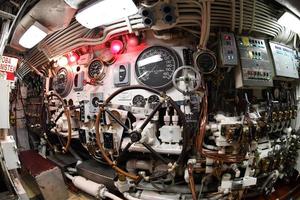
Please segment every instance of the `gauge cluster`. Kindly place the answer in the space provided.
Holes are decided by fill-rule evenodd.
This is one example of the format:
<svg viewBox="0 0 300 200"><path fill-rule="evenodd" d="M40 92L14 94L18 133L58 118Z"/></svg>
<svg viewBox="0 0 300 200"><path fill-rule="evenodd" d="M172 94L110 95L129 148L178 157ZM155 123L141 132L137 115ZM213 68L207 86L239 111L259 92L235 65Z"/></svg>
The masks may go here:
<svg viewBox="0 0 300 200"><path fill-rule="evenodd" d="M162 198L167 200L180 199L236 199L241 193L247 198L246 190L252 195L261 194L268 195L278 180L289 181L297 172L294 166L297 160L297 152L300 147L300 135L295 126L298 110L296 86L296 79L283 80L272 77L272 59L268 40L236 35L232 33L217 33L216 43L206 48L188 42L178 43L174 40L167 41L144 34L137 38L132 48L129 40L123 41L134 36L113 38L104 45L90 50L94 54L85 62L78 63L58 69L52 83L52 88L61 96L59 108L49 111L49 130L64 137L67 144L73 142L75 151L85 152L89 159L106 168L112 169L115 179L111 181L114 189L125 195L129 193L131 197L139 197L143 194L154 194L153 200ZM114 45L116 40L123 43L117 53L111 53L109 59L102 57L108 54L108 44ZM97 171L94 176L88 176L92 181L99 181L104 173ZM167 4L161 8L173 14L173 7ZM278 63L292 63L294 68L296 62L283 62L280 56ZM57 103L57 99L48 99L50 105ZM78 172L82 176L87 173ZM144 8L141 12L146 15ZM261 76L269 77L264 80Z"/></svg>

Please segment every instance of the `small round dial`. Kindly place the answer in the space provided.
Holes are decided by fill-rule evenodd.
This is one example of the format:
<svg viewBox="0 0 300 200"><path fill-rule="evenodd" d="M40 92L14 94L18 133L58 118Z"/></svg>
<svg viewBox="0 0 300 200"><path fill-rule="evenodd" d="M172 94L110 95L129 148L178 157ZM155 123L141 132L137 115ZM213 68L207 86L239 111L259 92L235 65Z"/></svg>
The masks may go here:
<svg viewBox="0 0 300 200"><path fill-rule="evenodd" d="M215 71L217 65L217 61L215 56L213 52L204 50L200 50L194 54L194 61L199 70L204 74L209 74Z"/></svg>
<svg viewBox="0 0 300 200"><path fill-rule="evenodd" d="M57 73L53 80L53 88L57 93L63 97L66 97L70 92L72 88L73 82L72 74L67 68L61 67L63 68L58 69Z"/></svg>
<svg viewBox="0 0 300 200"><path fill-rule="evenodd" d="M145 98L141 95L138 95L134 96L134 97L132 101L133 105L139 107L144 107L146 103L146 102Z"/></svg>
<svg viewBox="0 0 300 200"><path fill-rule="evenodd" d="M100 79L102 76L104 71L104 67L103 63L99 60L98 59L94 60L89 64L88 69L88 74L91 79Z"/></svg>
<svg viewBox="0 0 300 200"><path fill-rule="evenodd" d="M135 71L137 79L140 83L156 89L163 90L168 89L172 84L172 77L175 70L179 67L181 63L179 58L177 54L174 50L161 46L153 46L145 49L138 57L135 66Z"/></svg>
<svg viewBox="0 0 300 200"><path fill-rule="evenodd" d="M151 104L159 103L159 97L156 95L150 95L152 96L148 97L148 103Z"/></svg>

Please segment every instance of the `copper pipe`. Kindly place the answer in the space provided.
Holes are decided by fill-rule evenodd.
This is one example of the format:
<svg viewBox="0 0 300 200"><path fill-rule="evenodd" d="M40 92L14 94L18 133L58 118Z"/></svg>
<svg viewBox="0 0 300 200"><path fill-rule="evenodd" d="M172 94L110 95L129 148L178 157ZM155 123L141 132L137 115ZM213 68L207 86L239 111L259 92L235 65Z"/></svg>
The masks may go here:
<svg viewBox="0 0 300 200"><path fill-rule="evenodd" d="M188 164L188 168L189 180L189 184L192 195L192 199L195 200L197 200L196 190L195 188L195 184L193 176L193 166L192 164Z"/></svg>
<svg viewBox="0 0 300 200"><path fill-rule="evenodd" d="M96 134L96 142L99 149L103 157L108 164L109 165L117 172L127 177L136 181L137 181L141 178L140 177L129 173L123 170L117 166L116 167L116 163L111 160L107 155L101 143L100 139L100 135L102 135L102 133L100 130L100 118L103 112L104 112L104 108L102 107L100 107L99 112L97 116L95 124Z"/></svg>
<svg viewBox="0 0 300 200"><path fill-rule="evenodd" d="M206 132L206 130L208 106L207 91L206 91L203 99L202 106L203 112L201 112L200 119L199 132L196 138L196 146L200 154L212 159L221 161L226 162L239 162L243 160L244 160L244 156L240 155L222 155L210 150L203 149L203 143Z"/></svg>

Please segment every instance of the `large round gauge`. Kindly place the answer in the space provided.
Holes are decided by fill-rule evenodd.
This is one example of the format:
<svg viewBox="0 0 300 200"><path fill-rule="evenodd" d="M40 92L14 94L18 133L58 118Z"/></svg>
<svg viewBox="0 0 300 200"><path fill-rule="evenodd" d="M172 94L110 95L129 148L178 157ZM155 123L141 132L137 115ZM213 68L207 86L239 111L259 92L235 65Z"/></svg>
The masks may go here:
<svg viewBox="0 0 300 200"><path fill-rule="evenodd" d="M56 74L56 75L53 80L53 88L60 96L64 98L65 97L69 94L72 88L73 84L73 77L72 72L63 67L59 69L58 70Z"/></svg>
<svg viewBox="0 0 300 200"><path fill-rule="evenodd" d="M88 76L92 79L96 79L98 80L103 78L104 72L104 65L101 60L95 59L93 60L92 60L88 67Z"/></svg>
<svg viewBox="0 0 300 200"><path fill-rule="evenodd" d="M179 57L175 51L171 49L161 46L153 46L145 49L138 57L135 66L135 71L137 80L142 84L153 88L161 90L165 90L169 88L172 84L172 77L174 72L181 64Z"/></svg>

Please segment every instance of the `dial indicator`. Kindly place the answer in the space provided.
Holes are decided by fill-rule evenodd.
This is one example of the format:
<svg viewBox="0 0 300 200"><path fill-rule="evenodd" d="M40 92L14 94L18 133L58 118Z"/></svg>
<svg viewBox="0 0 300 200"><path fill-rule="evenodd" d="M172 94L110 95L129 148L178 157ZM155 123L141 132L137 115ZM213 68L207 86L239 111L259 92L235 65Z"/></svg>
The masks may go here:
<svg viewBox="0 0 300 200"><path fill-rule="evenodd" d="M146 103L146 102L145 98L141 95L137 95L133 97L132 104L135 106L140 107L144 107Z"/></svg>
<svg viewBox="0 0 300 200"><path fill-rule="evenodd" d="M161 46L153 46L144 50L138 57L135 66L135 71L137 79L141 84L146 85L153 88L163 90L168 89L172 84L172 77L174 72L180 65L180 61L179 57L175 51L171 49Z"/></svg>
<svg viewBox="0 0 300 200"><path fill-rule="evenodd" d="M103 75L104 70L104 66L103 64L100 60L96 59L94 60L89 64L88 69L88 74L91 79L101 79L101 78Z"/></svg>

